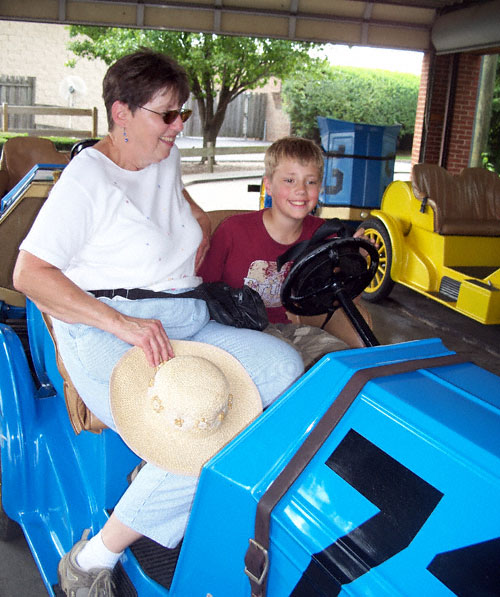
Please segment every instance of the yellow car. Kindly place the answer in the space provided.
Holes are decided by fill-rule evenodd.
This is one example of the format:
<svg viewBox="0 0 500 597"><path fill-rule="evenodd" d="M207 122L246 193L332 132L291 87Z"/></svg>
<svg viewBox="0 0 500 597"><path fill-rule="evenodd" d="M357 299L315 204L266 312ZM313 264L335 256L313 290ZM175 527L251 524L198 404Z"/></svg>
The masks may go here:
<svg viewBox="0 0 500 597"><path fill-rule="evenodd" d="M404 285L483 324L500 324L500 180L499 175L481 168L466 168L456 177L437 165L419 164L413 167L411 182L395 181L388 186L383 196L380 209L372 210L369 218L361 223L366 235L377 242L380 259L377 274L362 295L365 300L376 302L388 296L396 282Z"/></svg>

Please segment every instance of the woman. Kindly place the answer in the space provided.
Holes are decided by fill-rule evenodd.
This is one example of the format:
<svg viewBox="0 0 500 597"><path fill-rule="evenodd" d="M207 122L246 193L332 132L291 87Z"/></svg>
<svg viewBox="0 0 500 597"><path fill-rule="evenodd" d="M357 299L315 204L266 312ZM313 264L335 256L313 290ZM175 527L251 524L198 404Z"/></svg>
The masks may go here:
<svg viewBox="0 0 500 597"><path fill-rule="evenodd" d="M14 273L14 286L33 300L42 311L51 314L61 356L80 395L96 416L116 431L110 411L108 382L115 363L132 345L141 348L152 367L175 356L169 338L194 340L218 346L232 354L243 364L258 388L264 407L269 404L303 372L302 360L292 348L267 334L224 326L210 320L205 302L192 299L158 299L94 298L92 290L134 288L156 291L185 290L202 282L195 273L208 244L209 227L207 215L190 200L181 183L179 153L174 142L190 112L180 109L190 93L186 73L174 60L146 49L122 58L109 68L103 82L103 96L108 116L109 134L92 147L80 152L63 172L22 245ZM61 588L67 593L81 589L112 595L111 571L125 548L144 535L172 548L182 539L198 478L172 474L147 463L125 493L107 523L90 541L81 540L62 558L58 569Z"/></svg>

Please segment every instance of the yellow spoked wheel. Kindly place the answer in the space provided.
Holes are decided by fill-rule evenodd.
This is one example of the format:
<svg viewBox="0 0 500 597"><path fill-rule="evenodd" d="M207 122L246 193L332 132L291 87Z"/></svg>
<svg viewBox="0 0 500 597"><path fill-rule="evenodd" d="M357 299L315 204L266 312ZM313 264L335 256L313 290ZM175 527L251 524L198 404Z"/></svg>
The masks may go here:
<svg viewBox="0 0 500 597"><path fill-rule="evenodd" d="M370 283L365 289L361 296L369 302L377 302L388 296L394 286L394 282L390 276L392 260L392 250L389 235L383 223L379 219L371 218L366 220L359 226L365 230L365 236L374 241L378 247L379 263L375 275Z"/></svg>

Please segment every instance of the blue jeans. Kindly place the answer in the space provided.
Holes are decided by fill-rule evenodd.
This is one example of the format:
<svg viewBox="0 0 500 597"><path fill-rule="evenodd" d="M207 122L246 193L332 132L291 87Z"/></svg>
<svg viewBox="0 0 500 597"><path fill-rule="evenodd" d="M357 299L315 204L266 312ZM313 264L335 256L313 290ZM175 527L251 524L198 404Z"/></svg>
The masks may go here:
<svg viewBox="0 0 500 597"><path fill-rule="evenodd" d="M234 355L247 370L259 390L264 408L270 404L303 373L303 362L298 352L283 341L262 332L225 326L209 319L207 307L204 301L193 299L145 299L135 301L100 299L123 314L136 317L160 319L170 339L191 340L215 345ZM148 463L140 472L117 504L114 513L122 523L165 546L174 548L183 536L197 485L198 477L171 474ZM116 363L131 346L106 331L82 324L67 324L54 319L53 324L61 356L75 387L91 411L112 429L116 430L110 411L108 386L111 373Z"/></svg>

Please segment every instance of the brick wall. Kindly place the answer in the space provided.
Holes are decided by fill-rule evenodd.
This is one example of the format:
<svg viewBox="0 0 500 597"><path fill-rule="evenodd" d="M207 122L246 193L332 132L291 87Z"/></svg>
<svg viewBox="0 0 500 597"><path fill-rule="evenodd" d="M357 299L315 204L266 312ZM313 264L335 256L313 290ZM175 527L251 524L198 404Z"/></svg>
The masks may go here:
<svg viewBox="0 0 500 597"><path fill-rule="evenodd" d="M431 69L433 56L429 53L424 56L412 155L412 164L420 161L439 164L441 160L449 172L458 173L469 165L481 65L481 55L466 54L435 56L433 67L433 84L430 89L429 73ZM447 155L441 155L444 147L444 130L447 118L447 100L449 87L451 83L454 63L454 59L458 60L457 64L455 97L450 107L452 112L449 122ZM430 103L428 109L428 131L422 159L420 160L421 147L424 134L424 122L425 100L428 92L430 96Z"/></svg>
<svg viewBox="0 0 500 597"><path fill-rule="evenodd" d="M459 60L459 66L454 114L451 129L449 152L449 157L446 165L447 169L454 173L458 173L464 168L469 166L473 137L473 133L481 66L482 55L461 54Z"/></svg>

